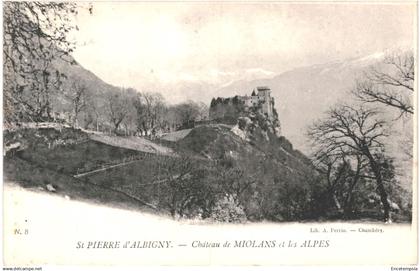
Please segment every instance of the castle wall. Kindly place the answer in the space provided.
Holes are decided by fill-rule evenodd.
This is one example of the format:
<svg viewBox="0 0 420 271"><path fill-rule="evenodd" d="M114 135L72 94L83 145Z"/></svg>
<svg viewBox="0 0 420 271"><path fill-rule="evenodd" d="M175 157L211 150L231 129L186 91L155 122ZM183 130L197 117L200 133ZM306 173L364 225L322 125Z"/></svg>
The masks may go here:
<svg viewBox="0 0 420 271"><path fill-rule="evenodd" d="M210 119L215 120L224 120L228 122L228 123L235 122L240 115L244 109L244 100L243 102L238 95L236 98L228 98L224 99L219 97L210 107L209 114Z"/></svg>
<svg viewBox="0 0 420 271"><path fill-rule="evenodd" d="M270 95L270 89L266 87L256 88L258 95L244 96L236 96L232 98L221 98L213 99L210 107L209 116L211 120L220 119L227 119L232 120L240 116L241 113L248 108L256 107L257 106L261 106L261 112L271 118L273 117L273 103L274 99Z"/></svg>
<svg viewBox="0 0 420 271"><path fill-rule="evenodd" d="M239 100L243 102L246 107L250 107L258 105L258 96L238 96Z"/></svg>

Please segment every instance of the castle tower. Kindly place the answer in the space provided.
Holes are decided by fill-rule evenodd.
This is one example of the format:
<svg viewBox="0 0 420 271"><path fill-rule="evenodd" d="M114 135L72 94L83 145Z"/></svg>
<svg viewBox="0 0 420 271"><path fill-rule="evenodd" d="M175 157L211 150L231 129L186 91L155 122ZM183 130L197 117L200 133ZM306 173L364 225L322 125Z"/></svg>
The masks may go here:
<svg viewBox="0 0 420 271"><path fill-rule="evenodd" d="M272 117L273 113L273 111L271 99L271 91L269 87L263 86L261 86L256 88L257 92L258 92L257 97L258 95L258 100L261 101L262 111L265 115L266 113L268 117Z"/></svg>

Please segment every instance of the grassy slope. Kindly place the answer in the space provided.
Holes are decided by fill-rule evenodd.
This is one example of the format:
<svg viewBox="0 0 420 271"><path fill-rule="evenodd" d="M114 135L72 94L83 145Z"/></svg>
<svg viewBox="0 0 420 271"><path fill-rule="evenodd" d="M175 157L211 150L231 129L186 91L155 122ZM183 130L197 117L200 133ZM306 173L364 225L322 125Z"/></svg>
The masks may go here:
<svg viewBox="0 0 420 271"><path fill-rule="evenodd" d="M88 135L79 130L67 129L60 131L53 129L22 129L15 132L5 132L5 141L10 144L19 142L25 149L7 155L4 160L5 181L15 183L26 188L46 191L46 185L51 184L56 189L56 193L78 199L88 200L101 203L107 203L114 206L120 206L125 208L148 209L142 200L126 190L120 189L116 186L100 182L95 183L86 178L78 179L71 177L77 173L84 172L129 160L139 160L138 166L144 158L153 154L117 147L90 140ZM146 173L150 164L146 166L142 172ZM105 171L102 176L107 176L109 171ZM140 176L136 172L136 177ZM116 183L115 179L110 179Z"/></svg>
<svg viewBox="0 0 420 271"><path fill-rule="evenodd" d="M210 157L214 159L219 159L227 156L231 156L238 160L250 158L256 162L269 159L275 161L279 167L283 167L287 171L299 174L303 172L308 173L312 173L312 169L310 161L300 153L290 148L286 148L278 138L270 135L270 142L256 133L253 141L248 143L230 131L230 128L222 125L215 125L211 126L202 126L195 128L185 137L178 141L178 151L193 154L200 154L206 157Z"/></svg>
<svg viewBox="0 0 420 271"><path fill-rule="evenodd" d="M231 132L229 126L221 125L208 125L204 126L200 126L195 128L185 137L177 142L177 148L178 152L186 153L188 155L198 155L202 157L214 159L218 159L224 156L226 151L229 150L249 149L249 146L243 141Z"/></svg>
<svg viewBox="0 0 420 271"><path fill-rule="evenodd" d="M99 173L94 175L88 176L82 179L101 186L126 192L135 195L140 198L149 203L157 202L156 201L160 195L156 188L158 184L154 184L166 180L160 180L158 175L159 169L158 164L163 162L159 156L150 154L143 159L122 167L114 168ZM164 160L166 161L179 159L176 157L165 157L170 160Z"/></svg>
<svg viewBox="0 0 420 271"><path fill-rule="evenodd" d="M77 173L89 171L98 168L102 166L119 162L125 159L138 159L144 156L144 154L131 150L124 149L89 140L78 144L65 145L54 148L49 148L46 146L38 146L35 148L30 148L18 153L18 157L35 165L66 174L73 175Z"/></svg>
<svg viewBox="0 0 420 271"><path fill-rule="evenodd" d="M4 181L16 183L21 186L28 189L47 192L46 185L50 184L57 190L53 193L63 196L68 196L72 199L104 204L116 207L146 211L153 211L141 202L131 197L128 197L126 194L115 191L83 181L74 178L70 176L58 173L54 171L31 164L21 159L14 157L16 158L6 158L4 161Z"/></svg>

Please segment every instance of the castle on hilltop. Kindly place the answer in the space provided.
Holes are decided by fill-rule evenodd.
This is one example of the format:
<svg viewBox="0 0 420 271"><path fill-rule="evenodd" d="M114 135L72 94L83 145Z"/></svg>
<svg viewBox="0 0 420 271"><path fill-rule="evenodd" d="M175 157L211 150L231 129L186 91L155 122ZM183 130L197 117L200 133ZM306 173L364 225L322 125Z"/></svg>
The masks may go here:
<svg viewBox="0 0 420 271"><path fill-rule="evenodd" d="M211 120L224 119L232 119L232 121L238 117L242 111L248 112L252 109L259 111L264 115L270 119L273 119L274 115L274 99L271 95L271 91L269 87L264 86L260 86L255 88L252 92L251 96L246 95L244 96L237 96L226 98L222 98L212 99L209 112L209 116Z"/></svg>

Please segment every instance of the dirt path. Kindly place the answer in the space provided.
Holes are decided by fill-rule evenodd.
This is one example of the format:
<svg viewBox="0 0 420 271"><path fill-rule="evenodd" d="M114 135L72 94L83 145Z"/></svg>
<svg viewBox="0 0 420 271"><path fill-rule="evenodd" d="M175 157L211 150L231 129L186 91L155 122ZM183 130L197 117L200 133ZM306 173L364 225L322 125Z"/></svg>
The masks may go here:
<svg viewBox="0 0 420 271"><path fill-rule="evenodd" d="M93 174L100 172L105 171L109 169L124 166L135 162L142 161L140 160L131 160L133 161L124 162L112 165L111 165L97 169L90 171L74 175L73 176L74 178L78 178Z"/></svg>
<svg viewBox="0 0 420 271"><path fill-rule="evenodd" d="M167 147L159 145L144 138L132 136L128 137L113 136L109 135L99 134L90 134L89 136L92 140L100 142L109 145L117 147L139 151L144 152L165 155L172 155L174 154L173 150Z"/></svg>
<svg viewBox="0 0 420 271"><path fill-rule="evenodd" d="M167 141L176 142L182 139L188 135L191 131L193 129L183 129L185 130L174 131L176 132L167 133L161 136L161 140L162 139Z"/></svg>

